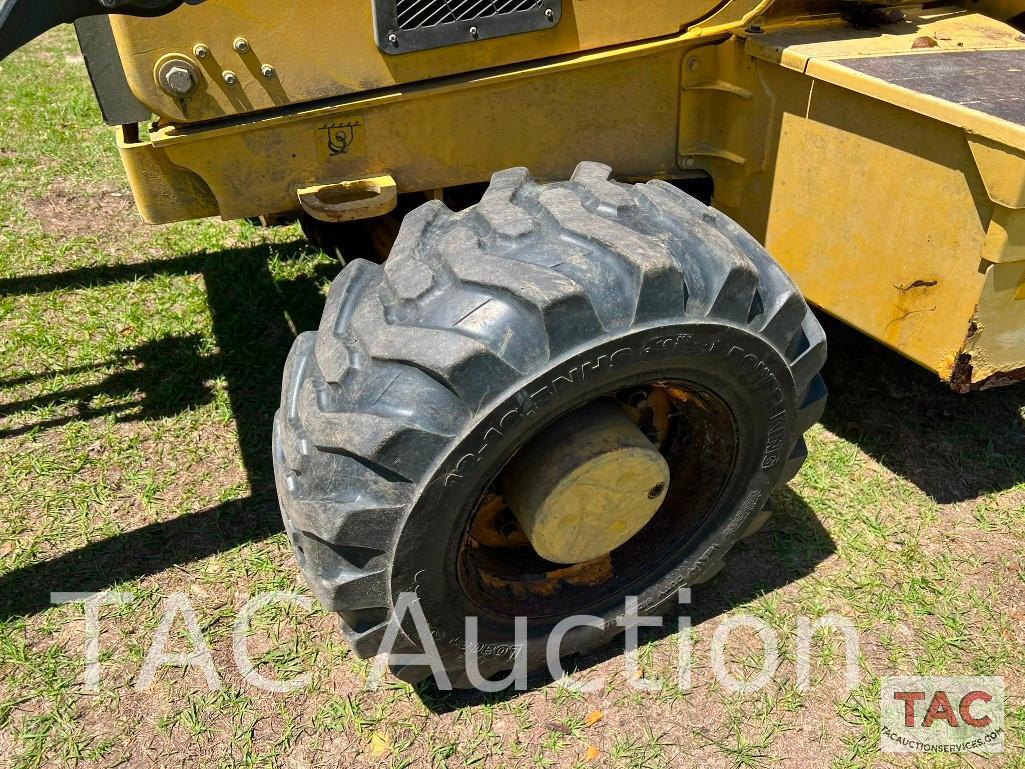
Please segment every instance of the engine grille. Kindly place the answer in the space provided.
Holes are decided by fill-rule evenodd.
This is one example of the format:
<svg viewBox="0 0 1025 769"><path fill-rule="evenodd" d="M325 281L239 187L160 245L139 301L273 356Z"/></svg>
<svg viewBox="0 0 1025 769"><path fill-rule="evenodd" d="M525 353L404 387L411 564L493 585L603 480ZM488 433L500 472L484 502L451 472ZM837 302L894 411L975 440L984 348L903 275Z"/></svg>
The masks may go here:
<svg viewBox="0 0 1025 769"><path fill-rule="evenodd" d="M374 12L377 42L380 49L389 54L400 54L550 28L558 24L561 17L562 0L374 0Z"/></svg>
<svg viewBox="0 0 1025 769"><path fill-rule="evenodd" d="M462 21L468 21L537 9L541 4L541 0L397 0L396 5L397 27L402 30L418 29Z"/></svg>

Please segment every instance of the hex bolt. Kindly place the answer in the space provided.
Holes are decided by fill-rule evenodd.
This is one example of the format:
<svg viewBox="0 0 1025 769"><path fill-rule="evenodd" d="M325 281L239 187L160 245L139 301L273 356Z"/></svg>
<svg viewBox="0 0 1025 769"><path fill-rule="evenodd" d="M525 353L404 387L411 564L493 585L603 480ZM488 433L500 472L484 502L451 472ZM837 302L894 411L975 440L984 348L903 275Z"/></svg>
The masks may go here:
<svg viewBox="0 0 1025 769"><path fill-rule="evenodd" d="M554 18L554 11L550 8L545 10L545 16L548 21L552 21Z"/></svg>
<svg viewBox="0 0 1025 769"><path fill-rule="evenodd" d="M197 84L197 78L194 72L194 67L187 61L183 59L171 59L162 65L158 73L158 79L161 86L166 92L175 97L183 98L193 91Z"/></svg>
<svg viewBox="0 0 1025 769"><path fill-rule="evenodd" d="M210 51L209 47L204 44L200 43L194 47L193 51L195 55L198 59L207 59L210 55Z"/></svg>
<svg viewBox="0 0 1025 769"><path fill-rule="evenodd" d="M276 71L274 67L268 64L264 64L261 68L261 72L264 77L268 79L272 79L276 76Z"/></svg>
<svg viewBox="0 0 1025 769"><path fill-rule="evenodd" d="M694 167L696 163L695 158L691 157L687 157L684 161L684 166L688 168Z"/></svg>
<svg viewBox="0 0 1025 769"><path fill-rule="evenodd" d="M228 86L233 87L238 84L238 79L237 75L233 71L225 70L222 74L223 80Z"/></svg>
<svg viewBox="0 0 1025 769"><path fill-rule="evenodd" d="M167 90L180 95L184 95L191 91L194 86L191 74L185 67L176 66L170 68L165 72L164 79L164 83Z"/></svg>
<svg viewBox="0 0 1025 769"><path fill-rule="evenodd" d="M388 42L393 46L397 47L399 43L399 39L397 34L393 32L388 35Z"/></svg>
<svg viewBox="0 0 1025 769"><path fill-rule="evenodd" d="M687 70L690 72L695 72L699 70L700 66L700 60L695 57L691 57L687 62Z"/></svg>
<svg viewBox="0 0 1025 769"><path fill-rule="evenodd" d="M479 29L475 26L470 26L469 33L474 39L478 39L479 35Z"/></svg>
<svg viewBox="0 0 1025 769"><path fill-rule="evenodd" d="M234 49L238 54L243 55L249 53L251 49L248 40L242 37L238 37L233 44Z"/></svg>

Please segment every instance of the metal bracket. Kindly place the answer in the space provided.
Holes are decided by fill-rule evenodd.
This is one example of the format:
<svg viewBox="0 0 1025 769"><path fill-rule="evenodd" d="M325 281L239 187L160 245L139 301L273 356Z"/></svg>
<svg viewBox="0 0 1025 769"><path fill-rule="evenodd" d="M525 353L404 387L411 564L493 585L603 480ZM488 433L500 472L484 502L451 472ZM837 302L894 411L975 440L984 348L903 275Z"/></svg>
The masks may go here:
<svg viewBox="0 0 1025 769"><path fill-rule="evenodd" d="M297 195L303 210L313 218L325 222L344 222L380 216L393 210L397 204L397 190L395 181L390 175L363 179L349 180L331 184L318 185L298 190Z"/></svg>
<svg viewBox="0 0 1025 769"><path fill-rule="evenodd" d="M105 123L112 126L146 122L151 118L151 111L134 95L129 86L108 16L89 16L75 21L75 28L86 65Z"/></svg>

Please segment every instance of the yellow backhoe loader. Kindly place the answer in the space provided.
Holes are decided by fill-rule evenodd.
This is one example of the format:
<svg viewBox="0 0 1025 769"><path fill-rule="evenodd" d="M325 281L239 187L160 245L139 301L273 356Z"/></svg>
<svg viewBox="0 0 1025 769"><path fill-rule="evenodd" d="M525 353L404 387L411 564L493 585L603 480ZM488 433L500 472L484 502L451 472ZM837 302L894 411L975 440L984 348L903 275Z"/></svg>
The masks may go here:
<svg viewBox="0 0 1025 769"><path fill-rule="evenodd" d="M794 476L806 455L803 434L823 412L826 340L810 304L919 362L962 392L1025 379L1025 7L1021 1L877 2L834 0L0 0L0 57L56 24L74 21L105 120L111 124L140 213L153 224L207 217L299 219L311 240L349 261L331 288L319 331L299 336L287 363L271 446L285 525L311 590L342 619L343 633L360 656L388 652L398 677L420 681L442 666L455 685L467 685L466 651L485 676L544 665L546 640L575 616L592 617L565 635L561 652L588 652L622 631L626 595L642 615L676 607L678 590L711 579L734 544L766 523L770 492Z"/></svg>

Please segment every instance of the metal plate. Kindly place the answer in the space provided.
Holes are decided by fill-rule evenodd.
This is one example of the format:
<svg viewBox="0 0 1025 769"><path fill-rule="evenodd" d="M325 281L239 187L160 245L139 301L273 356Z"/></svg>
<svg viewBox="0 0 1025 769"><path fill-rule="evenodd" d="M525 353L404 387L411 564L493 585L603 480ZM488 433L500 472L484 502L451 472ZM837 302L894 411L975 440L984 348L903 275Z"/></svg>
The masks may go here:
<svg viewBox="0 0 1025 769"><path fill-rule="evenodd" d="M948 51L923 54L911 54L842 60L836 63L861 73L916 92L941 99L1017 124L1025 124L1025 49L996 51Z"/></svg>
<svg viewBox="0 0 1025 769"><path fill-rule="evenodd" d="M384 53L397 54L418 51L549 28L557 24L561 17L562 0L374 0L374 12L377 44Z"/></svg>
<svg viewBox="0 0 1025 769"><path fill-rule="evenodd" d="M137 99L130 89L111 27L109 16L88 16L75 21L75 28L88 71L105 123L111 126L145 122L151 118L151 111Z"/></svg>

